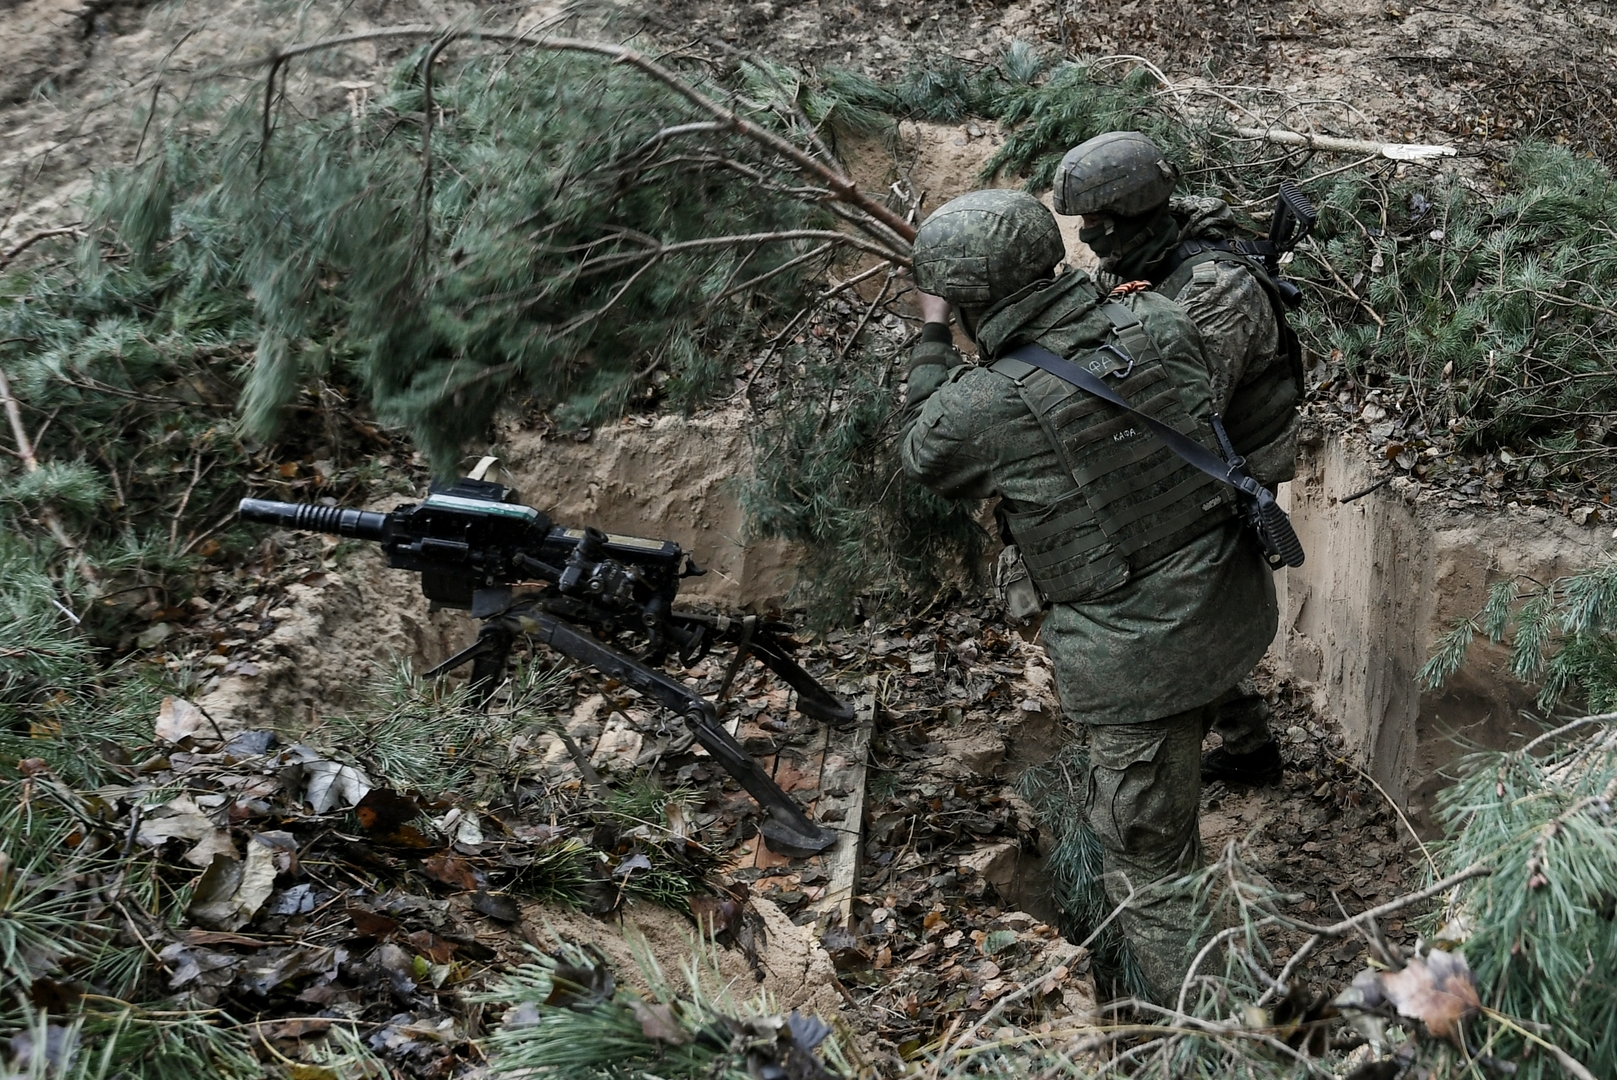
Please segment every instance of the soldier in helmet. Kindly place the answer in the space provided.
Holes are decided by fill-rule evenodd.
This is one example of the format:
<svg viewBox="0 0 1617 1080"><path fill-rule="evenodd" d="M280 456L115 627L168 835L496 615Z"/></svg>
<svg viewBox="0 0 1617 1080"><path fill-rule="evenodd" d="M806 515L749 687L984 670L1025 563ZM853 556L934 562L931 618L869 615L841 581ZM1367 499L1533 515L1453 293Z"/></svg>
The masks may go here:
<svg viewBox="0 0 1617 1080"><path fill-rule="evenodd" d="M1099 256L1102 284L1142 280L1183 307L1200 332L1211 369L1214 406L1253 476L1271 488L1293 477L1302 386L1300 346L1286 323L1280 290L1259 261L1235 250L1229 242L1236 226L1228 204L1217 198L1172 198L1178 172L1149 138L1139 132L1109 132L1071 148L1058 167L1052 201L1057 214L1082 217L1079 237ZM1248 676L1222 705L1216 727L1223 742L1203 758L1203 780L1264 785L1280 779L1282 764L1278 745L1269 731L1267 705Z"/></svg>
<svg viewBox="0 0 1617 1080"><path fill-rule="evenodd" d="M1271 572L1235 514L1230 490L1186 464L1129 413L1007 353L1029 342L1107 374L1106 381L1140 410L1210 445L1211 384L1198 333L1179 307L1147 290L1112 299L1081 271L1055 273L1065 251L1053 215L1025 192L999 190L970 193L943 205L920 226L912 248L925 328L911 359L901 458L908 476L950 498L1000 498L1003 520L1048 608L1041 630L1065 712L1089 727L1088 820L1104 847L1105 887L1114 904L1133 894L1122 925L1154 993L1170 1001L1197 946L1192 896L1169 883L1200 866L1198 757L1213 703L1256 663L1274 634L1278 616ZM951 343L950 310L979 349L980 364L967 367Z"/></svg>

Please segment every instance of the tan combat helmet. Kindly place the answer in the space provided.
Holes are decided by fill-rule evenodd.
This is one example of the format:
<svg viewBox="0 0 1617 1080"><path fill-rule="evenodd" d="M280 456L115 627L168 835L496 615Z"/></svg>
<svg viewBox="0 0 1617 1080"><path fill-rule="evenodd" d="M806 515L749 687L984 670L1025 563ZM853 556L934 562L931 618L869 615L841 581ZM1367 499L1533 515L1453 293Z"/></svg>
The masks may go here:
<svg viewBox="0 0 1617 1080"><path fill-rule="evenodd" d="M1053 205L1056 213L1066 216L1101 214L1134 218L1165 206L1175 186L1177 171L1153 141L1140 132L1108 132L1090 139L1069 150L1060 163L1054 180Z"/></svg>
<svg viewBox="0 0 1617 1080"><path fill-rule="evenodd" d="M1031 195L1017 190L991 189L964 194L944 204L922 223L912 244L914 277L919 288L963 307L980 308L996 303L1049 274L1066 254L1060 231L1050 211Z"/></svg>

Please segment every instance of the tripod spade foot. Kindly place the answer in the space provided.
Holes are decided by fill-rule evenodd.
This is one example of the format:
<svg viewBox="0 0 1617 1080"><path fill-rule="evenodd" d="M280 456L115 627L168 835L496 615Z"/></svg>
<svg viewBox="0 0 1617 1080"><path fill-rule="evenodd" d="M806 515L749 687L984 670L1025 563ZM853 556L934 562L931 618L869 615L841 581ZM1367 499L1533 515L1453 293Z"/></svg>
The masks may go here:
<svg viewBox="0 0 1617 1080"><path fill-rule="evenodd" d="M760 832L773 852L791 858L806 858L826 851L835 846L838 840L838 833L808 821L808 829L772 817L761 825Z"/></svg>

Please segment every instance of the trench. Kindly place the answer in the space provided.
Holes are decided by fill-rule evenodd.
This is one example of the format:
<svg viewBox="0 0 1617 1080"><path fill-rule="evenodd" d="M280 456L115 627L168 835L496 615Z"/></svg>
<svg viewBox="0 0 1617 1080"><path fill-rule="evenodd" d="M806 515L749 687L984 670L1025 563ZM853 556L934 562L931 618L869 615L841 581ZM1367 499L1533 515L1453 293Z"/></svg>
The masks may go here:
<svg viewBox="0 0 1617 1080"><path fill-rule="evenodd" d="M1416 673L1451 622L1478 612L1492 583L1507 574L1544 582L1592 564L1610 545L1603 527L1576 525L1539 507L1506 507L1485 513L1424 493L1397 479L1351 501L1380 478L1364 448L1339 435L1318 435L1301 448L1297 478L1281 492L1308 555L1303 567L1282 571L1276 581L1282 616L1268 664L1340 732L1350 759L1372 776L1424 831L1434 829L1433 796L1446 784L1445 772L1468 748L1505 748L1539 730L1530 714L1534 690L1509 675L1506 648L1478 641L1458 673L1437 691L1423 691ZM668 417L602 429L586 444L509 429L497 452L524 500L567 524L676 540L709 572L684 584L682 599L762 612L782 605L793 585L796 561L790 544L749 540L734 481L751 462L750 435L739 414L720 413L690 421ZM344 704L363 679L400 655L426 667L471 640L476 625L458 612L430 613L410 574L387 570L373 553L363 552L316 584L294 587L297 616L277 630L259 674L222 680L209 697L210 708L241 723L299 724L310 713ZM1014 725L1006 771L1054 750L1056 731Z"/></svg>
<svg viewBox="0 0 1617 1080"><path fill-rule="evenodd" d="M1340 731L1354 763L1365 770L1423 827L1431 824L1432 797L1445 783L1443 772L1471 747L1503 749L1539 730L1529 714L1535 690L1509 674L1507 648L1478 641L1459 672L1437 691L1424 691L1416 675L1437 641L1454 621L1478 612L1492 583L1507 574L1544 582L1591 565L1611 544L1600 524L1580 526L1541 507L1504 505L1496 510L1451 505L1453 499L1398 478L1348 502L1384 477L1355 436L1320 432L1304 440L1296 479L1281 492L1309 557L1302 567L1282 571L1276 581L1282 616L1268 664L1312 702L1315 712ZM759 610L778 605L791 590L795 561L789 544L748 541L732 475L745 471L752 451L745 426L736 418L720 414L690 423L671 418L602 431L590 444L510 438L507 463L530 501L568 522L676 539L712 571L684 593L694 599ZM1035 761L1052 746L1053 733L1040 727L1012 737L1007 769L1020 760Z"/></svg>
<svg viewBox="0 0 1617 1080"><path fill-rule="evenodd" d="M1456 620L1477 614L1493 582L1510 575L1543 583L1589 566L1611 545L1601 524L1580 526L1541 507L1515 505L1502 493L1498 510L1474 508L1449 495L1421 490L1405 476L1349 501L1384 478L1355 438L1319 433L1300 452L1297 477L1281 491L1308 556L1303 567L1283 571L1277 581L1282 621L1270 654L1278 669L1311 695L1317 712L1338 725L1355 760L1404 808L1423 831L1435 832L1434 799L1453 764L1470 749L1505 749L1540 731L1532 708L1535 691L1509 674L1507 647L1478 639L1463 667L1438 690L1426 692L1416 676L1438 640Z"/></svg>

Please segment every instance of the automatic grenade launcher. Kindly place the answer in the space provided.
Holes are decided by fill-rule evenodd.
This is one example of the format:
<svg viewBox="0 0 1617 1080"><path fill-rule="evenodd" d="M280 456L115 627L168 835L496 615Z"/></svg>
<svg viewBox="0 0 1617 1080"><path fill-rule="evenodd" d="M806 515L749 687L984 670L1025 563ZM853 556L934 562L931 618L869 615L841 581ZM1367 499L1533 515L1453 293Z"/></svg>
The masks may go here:
<svg viewBox="0 0 1617 1080"><path fill-rule="evenodd" d="M714 704L658 668L672 653L686 668L701 659L713 644L732 642L738 647L718 694L722 699L747 653L755 655L797 692L799 711L814 719L840 723L853 719L853 708L828 692L791 658L786 639L792 627L748 617L738 619L673 609L681 578L703 574L676 543L558 526L539 510L519 503L513 488L464 477L450 486L434 485L425 499L387 513L256 499L241 500L241 519L380 543L391 567L419 572L423 591L436 608L464 609L483 623L476 642L426 673L431 678L471 661L474 698L483 706L504 679L518 637L538 641L625 684L680 715L695 739L770 815L760 829L775 851L800 858L832 847L838 834L813 822L721 725ZM645 645L639 658L624 651L624 639Z"/></svg>

